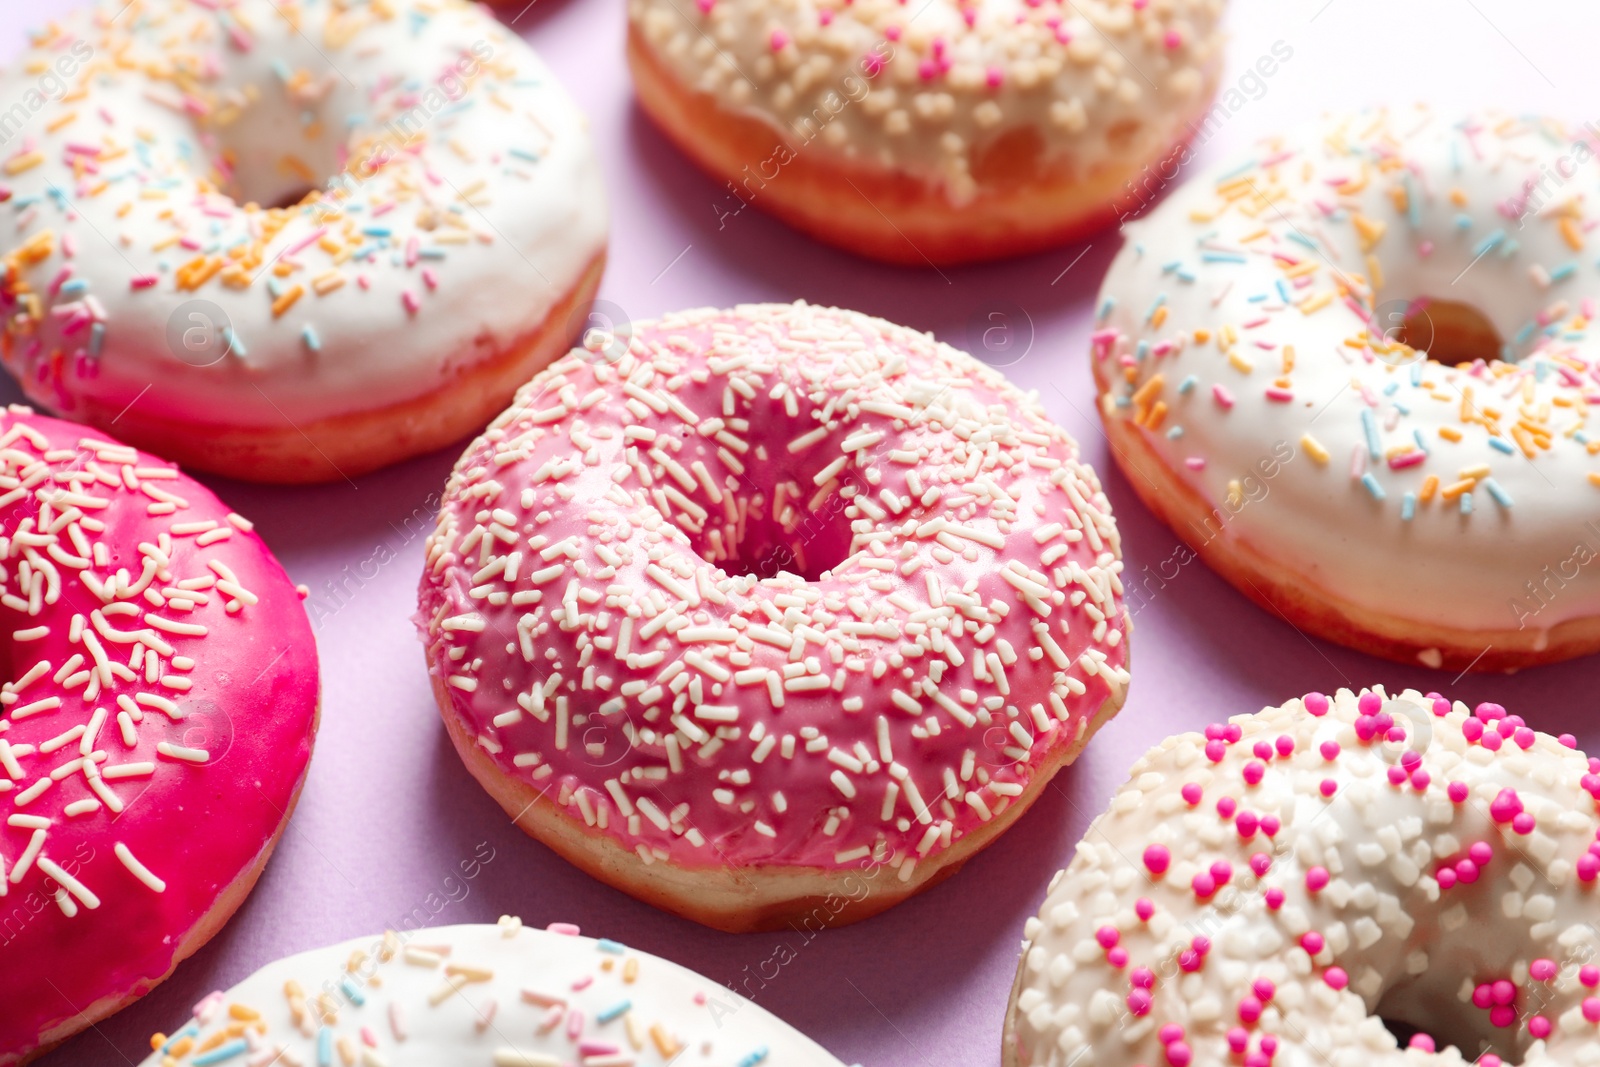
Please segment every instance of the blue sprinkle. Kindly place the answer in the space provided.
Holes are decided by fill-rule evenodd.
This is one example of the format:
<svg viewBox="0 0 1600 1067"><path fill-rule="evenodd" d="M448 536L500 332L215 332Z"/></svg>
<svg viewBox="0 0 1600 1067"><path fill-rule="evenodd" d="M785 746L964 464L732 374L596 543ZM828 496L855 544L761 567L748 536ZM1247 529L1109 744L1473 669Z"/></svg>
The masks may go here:
<svg viewBox="0 0 1600 1067"><path fill-rule="evenodd" d="M1455 216L1455 224L1458 229L1463 231L1468 230L1473 226L1473 220L1469 215L1462 213Z"/></svg>
<svg viewBox="0 0 1600 1067"><path fill-rule="evenodd" d="M1382 458L1383 452L1374 414L1371 408L1364 408L1361 412L1361 421L1366 440L1370 458L1374 460Z"/></svg>
<svg viewBox="0 0 1600 1067"><path fill-rule="evenodd" d="M274 72L280 80L286 83L291 80L292 73L286 63L279 59L275 59L271 65Z"/></svg>
<svg viewBox="0 0 1600 1067"><path fill-rule="evenodd" d="M1107 297L1101 303L1097 311L1096 317L1098 321L1102 321L1109 315L1116 305L1116 300L1111 297Z"/></svg>
<svg viewBox="0 0 1600 1067"><path fill-rule="evenodd" d="M103 322L96 322L91 325L88 352L91 357L98 358L102 351L105 332L105 326Z"/></svg>
<svg viewBox="0 0 1600 1067"><path fill-rule="evenodd" d="M528 162L536 163L539 162L541 157L535 153L514 147L507 150L509 155Z"/></svg>
<svg viewBox="0 0 1600 1067"><path fill-rule="evenodd" d="M1481 484L1498 505L1507 510L1514 505L1510 494L1491 477L1483 480Z"/></svg>
<svg viewBox="0 0 1600 1067"><path fill-rule="evenodd" d="M768 1048L765 1046L760 1046L738 1061L738 1067L754 1067L766 1059L768 1055Z"/></svg>
<svg viewBox="0 0 1600 1067"><path fill-rule="evenodd" d="M1413 228L1420 227L1421 221L1419 200L1415 193L1411 176L1409 172L1404 175L1403 184L1407 194L1408 212L1408 221Z"/></svg>
<svg viewBox="0 0 1600 1067"><path fill-rule="evenodd" d="M199 1033L199 1025L197 1021L192 1021L170 1036L162 1048L162 1053L167 1053L177 1042L186 1037L197 1037Z"/></svg>
<svg viewBox="0 0 1600 1067"><path fill-rule="evenodd" d="M302 330L302 339L306 348L313 352L319 352L322 346L319 335L315 329L311 324L306 324Z"/></svg>
<svg viewBox="0 0 1600 1067"><path fill-rule="evenodd" d="M1381 501L1386 497L1385 491L1376 478L1370 471L1362 475L1361 482L1374 500Z"/></svg>
<svg viewBox="0 0 1600 1067"><path fill-rule="evenodd" d="M1425 455L1430 453L1421 429L1418 428L1414 430L1414 439L1418 447Z"/></svg>
<svg viewBox="0 0 1600 1067"><path fill-rule="evenodd" d="M1410 370L1410 378L1412 386L1419 386L1421 382L1423 364L1419 361L1412 364Z"/></svg>
<svg viewBox="0 0 1600 1067"><path fill-rule="evenodd" d="M378 238L389 238L392 233L391 228L380 226L368 226L363 228L361 232L367 236Z"/></svg>
<svg viewBox="0 0 1600 1067"><path fill-rule="evenodd" d="M1247 301L1253 303L1260 303L1267 300L1269 294L1265 293L1259 293L1247 297ZM1280 280L1279 284L1282 284Z"/></svg>
<svg viewBox="0 0 1600 1067"><path fill-rule="evenodd" d="M1247 257L1236 253L1220 252L1206 252L1201 255L1202 262L1211 263L1247 263Z"/></svg>
<svg viewBox="0 0 1600 1067"><path fill-rule="evenodd" d="M1176 440L1182 437L1185 429L1180 425L1173 425L1166 433L1168 440Z"/></svg>
<svg viewBox="0 0 1600 1067"><path fill-rule="evenodd" d="M1392 396L1399 389L1399 381L1391 381L1384 387L1383 392L1385 396Z"/></svg>
<svg viewBox="0 0 1600 1067"><path fill-rule="evenodd" d="M347 974L341 978L340 986L350 1001L357 1006L363 1006L366 998Z"/></svg>
<svg viewBox="0 0 1600 1067"><path fill-rule="evenodd" d="M1166 303L1167 297L1164 291L1156 297L1145 317L1147 323L1151 321L1159 309Z"/></svg>
<svg viewBox="0 0 1600 1067"><path fill-rule="evenodd" d="M1520 248L1520 243L1514 239L1509 239L1499 248L1499 255L1503 258L1508 258L1515 254Z"/></svg>
<svg viewBox="0 0 1600 1067"><path fill-rule="evenodd" d="M1190 374L1179 384L1178 391L1180 395L1185 395L1192 391L1198 383L1198 379L1196 375Z"/></svg>
<svg viewBox="0 0 1600 1067"><path fill-rule="evenodd" d="M1408 416L1412 413L1409 405L1399 400L1392 401L1392 406L1404 416Z"/></svg>
<svg viewBox="0 0 1600 1067"><path fill-rule="evenodd" d="M227 346L224 354L231 353L243 358L247 355L247 351L243 343L230 325L223 328L222 333Z"/></svg>
<svg viewBox="0 0 1600 1067"><path fill-rule="evenodd" d="M81 278L74 278L67 281L60 286L59 291L62 294L71 296L80 294L88 290L89 286L89 282L85 279Z"/></svg>
<svg viewBox="0 0 1600 1067"><path fill-rule="evenodd" d="M1523 326L1513 337L1514 343L1520 345L1526 343L1536 330L1536 324L1530 321Z"/></svg>
<svg viewBox="0 0 1600 1067"><path fill-rule="evenodd" d="M1186 268L1180 268L1175 272L1180 281L1191 283L1196 280L1196 275Z"/></svg>
<svg viewBox="0 0 1600 1067"><path fill-rule="evenodd" d="M1181 260L1175 260L1162 266L1162 273L1170 273L1178 269L1181 265Z"/></svg>
<svg viewBox="0 0 1600 1067"><path fill-rule="evenodd" d="M1146 340L1142 340L1137 343L1135 351L1136 359L1141 361L1146 358L1150 350L1150 343Z"/></svg>
<svg viewBox="0 0 1600 1067"><path fill-rule="evenodd" d="M1563 281L1572 276L1578 268L1577 262L1569 262L1560 266L1549 272L1549 276L1552 284Z"/></svg>
<svg viewBox="0 0 1600 1067"><path fill-rule="evenodd" d="M631 1001L626 999L596 1013L597 1020L601 1023L608 1023L630 1010L632 1006Z"/></svg>
<svg viewBox="0 0 1600 1067"><path fill-rule="evenodd" d="M1474 250L1474 257L1481 257L1502 244L1506 238L1504 229L1497 229L1477 245Z"/></svg>
<svg viewBox="0 0 1600 1067"><path fill-rule="evenodd" d="M1220 175L1217 182L1220 184L1249 172L1255 168L1257 164L1255 160L1250 160L1235 168Z"/></svg>
<svg viewBox="0 0 1600 1067"><path fill-rule="evenodd" d="M1126 396L1118 396L1114 398L1114 405L1119 408L1128 408L1132 406L1130 398Z"/></svg>
<svg viewBox="0 0 1600 1067"><path fill-rule="evenodd" d="M1503 438L1495 436L1490 436L1488 440L1489 445L1502 453L1510 455L1515 453L1514 446Z"/></svg>
<svg viewBox="0 0 1600 1067"><path fill-rule="evenodd" d="M242 1054L249 1050L247 1039L239 1038L219 1046L207 1052L195 1056L191 1061L192 1067L210 1067Z"/></svg>
<svg viewBox="0 0 1600 1067"><path fill-rule="evenodd" d="M1417 496L1415 492L1407 491L1403 497L1401 511L1401 517L1403 521L1411 521L1415 516Z"/></svg>
<svg viewBox="0 0 1600 1067"><path fill-rule="evenodd" d="M1463 515L1470 515L1473 510L1473 498L1471 493L1463 493L1460 497L1459 511Z"/></svg>
<svg viewBox="0 0 1600 1067"><path fill-rule="evenodd" d="M626 951L626 947L621 943L608 939L599 939L595 945L600 951L612 954L621 954Z"/></svg>
<svg viewBox="0 0 1600 1067"><path fill-rule="evenodd" d="M1276 284L1277 290L1281 299L1284 303L1291 303L1292 299L1286 282L1281 278L1276 280Z"/></svg>
<svg viewBox="0 0 1600 1067"><path fill-rule="evenodd" d="M317 1059L318 1067L332 1067L333 1049L333 1037L332 1030L327 1027L321 1027L317 1035Z"/></svg>
<svg viewBox="0 0 1600 1067"><path fill-rule="evenodd" d="M1317 250L1317 246L1313 241L1296 231L1292 231L1287 235L1288 239L1292 240L1304 246L1313 250Z"/></svg>

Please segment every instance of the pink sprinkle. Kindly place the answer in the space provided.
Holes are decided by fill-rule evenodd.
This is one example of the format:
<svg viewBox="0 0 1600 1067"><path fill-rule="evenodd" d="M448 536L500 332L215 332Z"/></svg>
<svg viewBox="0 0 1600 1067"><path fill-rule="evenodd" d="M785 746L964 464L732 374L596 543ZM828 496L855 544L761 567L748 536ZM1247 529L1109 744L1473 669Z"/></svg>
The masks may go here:
<svg viewBox="0 0 1600 1067"><path fill-rule="evenodd" d="M1436 697L1433 701L1432 708L1434 716L1442 718L1446 716L1450 713L1451 707L1449 701L1441 697Z"/></svg>
<svg viewBox="0 0 1600 1067"><path fill-rule="evenodd" d="M1277 754L1281 757L1289 757L1295 750L1295 743L1292 737L1286 735L1282 735L1275 741L1275 747Z"/></svg>
<svg viewBox="0 0 1600 1067"><path fill-rule="evenodd" d="M1204 899L1213 896L1217 889L1217 885L1215 880L1209 872L1202 872L1195 875L1191 883L1193 891L1197 897Z"/></svg>
<svg viewBox="0 0 1600 1067"><path fill-rule="evenodd" d="M1226 1037L1230 1050L1236 1054L1243 1054L1249 1046L1249 1032L1240 1027L1234 1027L1227 1032Z"/></svg>
<svg viewBox="0 0 1600 1067"><path fill-rule="evenodd" d="M1231 393L1220 383L1214 385L1212 390L1215 401L1218 405L1225 409L1230 409L1235 405L1235 400Z"/></svg>
<svg viewBox="0 0 1600 1067"><path fill-rule="evenodd" d="M1289 390L1277 387L1269 387L1265 389L1266 398L1276 402L1285 403L1293 402L1294 394Z"/></svg>
<svg viewBox="0 0 1600 1067"><path fill-rule="evenodd" d="M1455 871L1451 868L1447 866L1441 868L1436 874L1436 879L1442 889L1447 890L1454 887L1457 881Z"/></svg>
<svg viewBox="0 0 1600 1067"><path fill-rule="evenodd" d="M1187 783L1182 787L1181 794L1185 802L1192 806L1198 805L1203 797L1203 792L1200 786L1196 783Z"/></svg>
<svg viewBox="0 0 1600 1067"><path fill-rule="evenodd" d="M1520 835L1527 835L1532 833L1536 825L1534 817L1527 812L1516 814L1512 821L1513 831Z"/></svg>
<svg viewBox="0 0 1600 1067"><path fill-rule="evenodd" d="M1324 779L1320 785L1320 792L1326 798L1330 798L1338 792L1338 784L1336 780L1332 779Z"/></svg>
<svg viewBox="0 0 1600 1067"><path fill-rule="evenodd" d="M1217 803L1216 808L1219 815L1224 820L1233 818L1237 810L1237 803L1232 797L1223 797Z"/></svg>
<svg viewBox="0 0 1600 1067"><path fill-rule="evenodd" d="M1592 965L1584 965L1579 972L1579 982L1587 988L1593 989L1600 985L1600 969Z"/></svg>
<svg viewBox="0 0 1600 1067"><path fill-rule="evenodd" d="M1262 1003L1253 996L1246 996L1240 1000L1236 1011L1241 1022L1252 1025L1258 1021L1262 1012Z"/></svg>
<svg viewBox="0 0 1600 1067"><path fill-rule="evenodd" d="M1119 970L1125 967L1129 960L1128 952L1123 948L1117 947L1107 951L1107 961L1110 966Z"/></svg>
<svg viewBox="0 0 1600 1067"><path fill-rule="evenodd" d="M1592 1023L1600 1022L1600 998L1588 997L1583 1000L1581 1007L1582 1013L1585 1019Z"/></svg>
<svg viewBox="0 0 1600 1067"><path fill-rule="evenodd" d="M1272 868L1272 858L1267 853L1259 852L1250 856L1249 865L1253 873L1259 878L1263 876Z"/></svg>
<svg viewBox="0 0 1600 1067"><path fill-rule="evenodd" d="M1427 771L1419 769L1411 774L1411 783L1414 789L1418 792L1426 792L1431 782L1431 776Z"/></svg>
<svg viewBox="0 0 1600 1067"><path fill-rule="evenodd" d="M1102 948L1109 950L1117 945L1120 939L1120 932L1112 926L1102 926L1096 932L1096 939Z"/></svg>
<svg viewBox="0 0 1600 1067"><path fill-rule="evenodd" d="M1165 47L1170 50L1175 50L1182 47L1183 41L1181 34L1176 30L1168 30L1165 36L1164 41Z"/></svg>
<svg viewBox="0 0 1600 1067"><path fill-rule="evenodd" d="M1252 760L1244 766L1243 774L1245 781L1252 786L1258 785L1263 779L1265 772L1265 765L1257 761Z"/></svg>
<svg viewBox="0 0 1600 1067"><path fill-rule="evenodd" d="M1188 1067L1192 1059L1192 1051L1186 1043L1180 1041L1167 1046L1165 1052L1167 1062L1173 1067Z"/></svg>
<svg viewBox="0 0 1600 1067"><path fill-rule="evenodd" d="M1235 820L1236 829L1238 834L1241 838L1248 839L1256 833L1259 827L1259 818L1254 814L1248 811L1244 811L1239 814Z"/></svg>
<svg viewBox="0 0 1600 1067"><path fill-rule="evenodd" d="M579 936L580 932L580 928L575 924L560 922L556 922L548 925L545 929L549 932L565 936Z"/></svg>
<svg viewBox="0 0 1600 1067"><path fill-rule="evenodd" d="M780 28L772 31L770 38L770 47L773 52L780 51L789 44L791 39L788 33L784 30Z"/></svg>
<svg viewBox="0 0 1600 1067"><path fill-rule="evenodd" d="M1561 734L1558 738L1558 743L1567 748L1572 749L1577 749L1577 740L1572 734Z"/></svg>
<svg viewBox="0 0 1600 1067"><path fill-rule="evenodd" d="M709 14L714 5L715 0L696 0L697 8L704 14Z"/></svg>
<svg viewBox="0 0 1600 1067"><path fill-rule="evenodd" d="M1407 782L1409 775L1403 767L1396 765L1392 765L1387 770L1387 777L1390 783L1395 786L1401 786Z"/></svg>
<svg viewBox="0 0 1600 1067"><path fill-rule="evenodd" d="M1559 969L1555 962L1547 958L1541 958L1533 961L1530 965L1530 976L1534 979L1541 982L1549 982L1557 976Z"/></svg>
<svg viewBox="0 0 1600 1067"><path fill-rule="evenodd" d="M1358 709L1361 714L1371 716L1377 715L1382 709L1382 699L1375 693L1368 691L1362 693L1358 699Z"/></svg>
<svg viewBox="0 0 1600 1067"><path fill-rule="evenodd" d="M998 88L1003 84L1004 78L1004 73L1003 69L997 66L990 66L986 72L986 83L989 88Z"/></svg>
<svg viewBox="0 0 1600 1067"><path fill-rule="evenodd" d="M1475 719L1466 719L1462 725L1462 732L1465 739L1470 743L1477 743L1484 735L1485 731L1482 722Z"/></svg>
<svg viewBox="0 0 1600 1067"><path fill-rule="evenodd" d="M1205 457L1195 456L1186 457L1185 464L1189 469L1198 471L1204 469L1206 465Z"/></svg>
<svg viewBox="0 0 1600 1067"><path fill-rule="evenodd" d="M130 281L130 288L134 290L154 287L159 284L159 276L155 275L141 275L133 277Z"/></svg>
<svg viewBox="0 0 1600 1067"><path fill-rule="evenodd" d="M420 310L420 302L415 294L410 290L404 290L401 295L401 301L408 312L414 315Z"/></svg>
<svg viewBox="0 0 1600 1067"><path fill-rule="evenodd" d="M1256 997L1264 1003L1269 1003L1273 1000L1276 990L1275 984L1269 979L1259 978L1252 983L1252 991Z"/></svg>
<svg viewBox="0 0 1600 1067"><path fill-rule="evenodd" d="M1491 803L1490 808L1491 817L1498 823L1504 824L1510 822L1523 811L1523 806L1515 790L1507 788L1502 790Z"/></svg>
<svg viewBox="0 0 1600 1067"><path fill-rule="evenodd" d="M1303 950L1313 957L1321 953L1325 946L1325 940L1319 933L1312 931L1302 936L1300 943Z"/></svg>
<svg viewBox="0 0 1600 1067"><path fill-rule="evenodd" d="M1431 1053L1438 1051L1434 1039L1425 1033L1418 1032L1412 1035L1408 1042L1408 1047Z"/></svg>
<svg viewBox="0 0 1600 1067"><path fill-rule="evenodd" d="M1226 746L1221 740L1212 740L1207 743L1204 750L1207 758L1212 762L1221 762L1226 754Z"/></svg>
<svg viewBox="0 0 1600 1067"><path fill-rule="evenodd" d="M1320 748L1320 752L1324 760L1331 762L1336 760L1341 752L1341 746L1335 741L1330 740L1322 743Z"/></svg>
<svg viewBox="0 0 1600 1067"><path fill-rule="evenodd" d="M1516 1013L1513 1007L1501 1005L1491 1009L1489 1015L1491 1024L1498 1028L1509 1028L1515 1023Z"/></svg>
<svg viewBox="0 0 1600 1067"><path fill-rule="evenodd" d="M1534 1016L1528 1023L1529 1033L1536 1039L1543 1039L1548 1037L1552 1030L1552 1026L1548 1018L1541 1016Z"/></svg>
<svg viewBox="0 0 1600 1067"><path fill-rule="evenodd" d="M1228 861L1220 860L1211 866L1210 873L1213 879L1218 886L1226 885L1232 878L1232 866Z"/></svg>
<svg viewBox="0 0 1600 1067"><path fill-rule="evenodd" d="M1412 451L1391 456L1387 461L1391 469L1398 470L1420 465L1426 460L1427 454L1420 451Z"/></svg>
<svg viewBox="0 0 1600 1067"><path fill-rule="evenodd" d="M1278 817L1271 815L1266 815L1261 818L1261 829L1264 834L1269 837L1275 837L1281 828L1281 821Z"/></svg>
<svg viewBox="0 0 1600 1067"><path fill-rule="evenodd" d="M1343 991L1348 986L1348 976L1342 968L1335 966L1327 969L1323 977L1325 984L1337 991Z"/></svg>
<svg viewBox="0 0 1600 1067"><path fill-rule="evenodd" d="M1137 1017L1142 1017L1148 1014L1151 1008L1153 1001L1151 994L1143 988L1136 988L1128 994L1126 1002L1130 1013Z"/></svg>
<svg viewBox="0 0 1600 1067"><path fill-rule="evenodd" d="M1326 868L1317 865L1308 870L1305 880L1307 888L1311 893L1319 892L1329 884L1330 875Z"/></svg>
<svg viewBox="0 0 1600 1067"><path fill-rule="evenodd" d="M1133 987L1147 989L1152 988L1155 982L1155 976L1153 971L1146 967L1134 968L1130 976L1130 983Z"/></svg>
<svg viewBox="0 0 1600 1067"><path fill-rule="evenodd" d="M1141 898L1136 902L1135 909L1137 917L1143 922L1148 922L1153 916L1155 911L1155 907L1152 901L1147 898Z"/></svg>
<svg viewBox="0 0 1600 1067"><path fill-rule="evenodd" d="M1306 695L1303 699L1303 705L1310 714L1317 717L1322 717L1327 713L1329 706L1328 698L1319 692L1313 692Z"/></svg>
<svg viewBox="0 0 1600 1067"><path fill-rule="evenodd" d="M1269 909L1275 911L1280 910L1286 900L1286 896L1283 890L1274 886L1265 893L1265 901Z"/></svg>
<svg viewBox="0 0 1600 1067"><path fill-rule="evenodd" d="M1163 1026L1158 1033L1158 1038L1164 1046L1183 1040L1185 1032L1182 1026L1174 1023L1170 1023Z"/></svg>
<svg viewBox="0 0 1600 1067"><path fill-rule="evenodd" d="M1452 802L1458 804L1464 803L1468 798L1470 792L1468 787L1464 782L1454 781L1449 784L1447 788L1447 795Z"/></svg>
<svg viewBox="0 0 1600 1067"><path fill-rule="evenodd" d="M1145 850L1143 858L1145 866L1152 874L1159 875L1165 872L1169 868L1171 858L1169 849L1159 844L1152 844Z"/></svg>

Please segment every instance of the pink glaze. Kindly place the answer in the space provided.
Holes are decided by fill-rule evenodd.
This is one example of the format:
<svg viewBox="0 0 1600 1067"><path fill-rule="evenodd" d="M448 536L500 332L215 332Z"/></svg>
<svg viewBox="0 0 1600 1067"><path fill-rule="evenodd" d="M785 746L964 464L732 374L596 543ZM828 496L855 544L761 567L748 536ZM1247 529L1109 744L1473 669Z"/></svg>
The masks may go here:
<svg viewBox="0 0 1600 1067"><path fill-rule="evenodd" d="M122 445L94 430L14 409L0 412L0 588L7 680L0 690L0 798L0 859L6 869L0 905L0 939L8 964L0 973L0 1065L13 1063L35 1046L41 1033L105 998L145 992L176 964L179 944L199 925L227 887L258 860L284 818L307 768L318 697L318 659L298 592L248 523L172 465ZM23 560L45 572L35 611L23 582ZM136 875L117 845L165 886L160 892ZM48 820L40 853L29 858L35 819ZM117 778L115 769L150 763L150 773ZM140 630L151 637L127 643L104 634ZM162 593L186 582L194 603ZM194 751L188 760L160 751L163 744ZM144 649L144 671L129 671L135 648ZM80 667L104 651L106 664L93 673ZM169 553L164 570L140 544ZM35 533L47 506L54 535ZM79 732L97 719L96 708L107 713L91 738ZM95 781L82 769L86 752L95 761ZM77 764L39 794L36 785ZM123 574L136 592L108 586ZM130 713L128 745L117 713Z"/></svg>
<svg viewBox="0 0 1600 1067"><path fill-rule="evenodd" d="M545 371L463 456L449 484L420 592L419 625L454 714L504 772L530 782L569 813L624 845L685 866L780 864L833 868L879 860L908 878L918 857L936 854L1009 807L1126 683L1117 533L1098 483L1065 433L995 371L925 336L866 316L794 304L687 313L634 328L629 350L577 351ZM519 553L512 580L501 561Z"/></svg>

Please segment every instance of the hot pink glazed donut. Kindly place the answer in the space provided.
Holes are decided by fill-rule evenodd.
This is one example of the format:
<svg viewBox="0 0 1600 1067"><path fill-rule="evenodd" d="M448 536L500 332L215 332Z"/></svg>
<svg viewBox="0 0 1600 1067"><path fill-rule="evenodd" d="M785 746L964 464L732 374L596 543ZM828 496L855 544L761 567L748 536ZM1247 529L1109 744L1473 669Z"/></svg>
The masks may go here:
<svg viewBox="0 0 1600 1067"><path fill-rule="evenodd" d="M1011 823L1122 703L1128 678L1119 535L1096 476L1036 401L969 356L920 333L857 313L795 304L683 312L611 337L596 334L529 384L456 464L428 550L418 620L444 721L467 766L525 830L601 880L690 918L727 930L854 921L887 907L947 875Z"/></svg>
<svg viewBox="0 0 1600 1067"><path fill-rule="evenodd" d="M300 595L249 523L172 465L88 429L14 407L0 412L0 619L7 662L0 696L0 889L0 1065L18 1064L143 995L215 934L249 893L294 806L309 762L318 709L318 661Z"/></svg>

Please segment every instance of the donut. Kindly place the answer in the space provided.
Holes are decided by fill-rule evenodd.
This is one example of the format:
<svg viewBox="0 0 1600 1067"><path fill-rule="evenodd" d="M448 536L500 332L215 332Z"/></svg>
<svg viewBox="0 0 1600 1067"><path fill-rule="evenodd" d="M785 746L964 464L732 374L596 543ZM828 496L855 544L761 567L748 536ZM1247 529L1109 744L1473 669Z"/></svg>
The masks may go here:
<svg viewBox="0 0 1600 1067"><path fill-rule="evenodd" d="M219 931L252 889L294 807L307 770L318 714L318 659L300 594L248 522L171 464L78 425L11 408L0 410L0 630L7 665L0 691L0 940L7 964L0 972L0 1065L15 1066L148 992Z"/></svg>
<svg viewBox="0 0 1600 1067"><path fill-rule="evenodd" d="M1118 461L1137 495L1197 554L1254 601L1304 631L1402 662L1450 669L1508 670L1600 650L1600 568L1584 566L1600 551L1600 442L1587 415L1600 396L1600 350L1590 325L1600 284L1594 257L1581 249L1597 218L1580 193L1600 175L1592 133L1545 119L1479 115L1455 122L1417 108L1329 118L1259 145L1185 185L1126 231L1126 239L1105 280L1091 347L1103 418ZM1158 567L1130 581L1135 604L1166 584Z"/></svg>
<svg viewBox="0 0 1600 1067"><path fill-rule="evenodd" d="M538 56L483 9L463 0L395 0L355 6L334 0L101 1L53 23L0 78L0 100L22 102L0 116L0 198L8 220L0 239L0 356L34 402L191 467L271 483L338 480L443 446L480 430L530 375L568 348L598 283L604 259L606 213L586 122Z"/></svg>
<svg viewBox="0 0 1600 1067"><path fill-rule="evenodd" d="M268 965L226 992L214 992L195 1005L192 1018L170 1034L154 1034L144 1067L206 1067L213 1064L265 1065L382 1064L391 1067L436 1067L441 1064L543 1067L582 1063L588 1067L641 1067L780 1064L798 1067L843 1067L839 1060L761 1006L682 966L608 939L584 938L573 924L553 923L542 931L504 915L497 923L391 931L288 957Z"/></svg>
<svg viewBox="0 0 1600 1067"><path fill-rule="evenodd" d="M599 332L527 385L454 467L427 548L417 616L443 721L468 769L525 831L603 881L663 908L726 931L839 924L872 915L949 874L1011 824L1123 702L1128 676L1118 530L1095 475L1037 401L973 358L920 333L857 313L796 303L682 312L608 336Z"/></svg>
<svg viewBox="0 0 1600 1067"><path fill-rule="evenodd" d="M1142 758L1051 886L1037 917L1029 920L1004 1037L1004 1064L1182 1067L1192 1064L1460 1067L1562 1067L1600 1062L1600 936L1593 923L1600 858L1600 762L1577 751L1574 738L1537 733L1497 704L1467 705L1410 690L1392 698L1375 688L1328 697L1318 693L1164 741Z"/></svg>
<svg viewBox="0 0 1600 1067"><path fill-rule="evenodd" d="M628 56L640 106L684 153L725 187L711 205L720 231L753 204L820 240L875 259L919 266L977 261L1053 247L1094 232L1113 220L1183 153L1183 146L1218 122L1207 113L1222 63L1221 0L1032 0L1026 5L942 0L908 6L898 0L811 0L778 6L765 0L629 0Z"/></svg>

